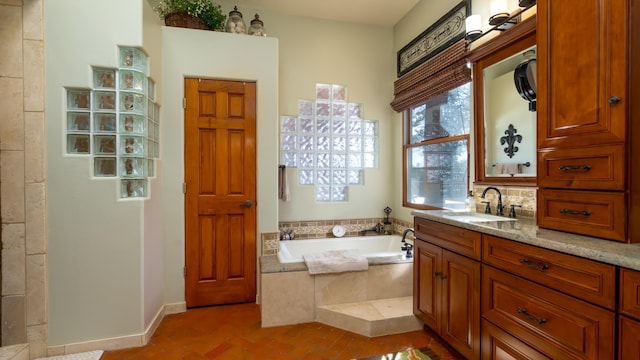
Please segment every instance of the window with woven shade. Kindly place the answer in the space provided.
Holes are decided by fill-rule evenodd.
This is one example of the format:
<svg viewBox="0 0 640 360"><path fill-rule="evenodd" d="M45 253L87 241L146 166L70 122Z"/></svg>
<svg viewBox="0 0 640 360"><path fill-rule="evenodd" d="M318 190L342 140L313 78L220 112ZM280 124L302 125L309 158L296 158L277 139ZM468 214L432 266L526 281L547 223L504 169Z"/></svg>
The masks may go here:
<svg viewBox="0 0 640 360"><path fill-rule="evenodd" d="M463 40L446 49L395 82L395 97L391 105L397 111L403 112L404 129L403 160L404 164L403 179L403 206L421 209L463 209L468 187L469 139L471 111L471 103L470 70L467 65L465 40Z"/></svg>
<svg viewBox="0 0 640 360"><path fill-rule="evenodd" d="M466 40L463 39L444 50L437 55L395 81L394 86L394 99L390 104L395 111L400 112L422 103L446 93L462 85L471 81L471 72L467 64L467 49Z"/></svg>

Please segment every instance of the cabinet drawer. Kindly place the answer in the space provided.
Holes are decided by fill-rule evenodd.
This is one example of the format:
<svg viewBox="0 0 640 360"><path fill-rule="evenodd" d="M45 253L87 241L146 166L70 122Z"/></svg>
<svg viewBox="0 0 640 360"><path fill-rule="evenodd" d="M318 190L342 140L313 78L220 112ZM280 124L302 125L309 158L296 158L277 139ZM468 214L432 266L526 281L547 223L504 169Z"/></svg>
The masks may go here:
<svg viewBox="0 0 640 360"><path fill-rule="evenodd" d="M484 319L482 322L482 360L550 360L550 358L534 349Z"/></svg>
<svg viewBox="0 0 640 360"><path fill-rule="evenodd" d="M619 309L620 313L640 320L640 272L622 268L620 272L620 304Z"/></svg>
<svg viewBox="0 0 640 360"><path fill-rule="evenodd" d="M483 262L535 282L548 286L557 290L607 308L615 311L616 283L616 275L615 266L528 245L488 235L483 235Z"/></svg>
<svg viewBox="0 0 640 360"><path fill-rule="evenodd" d="M625 195L621 193L608 193L592 191L579 191L538 189L538 223L540 227L575 233L608 239L617 241L626 242L626 224Z"/></svg>
<svg viewBox="0 0 640 360"><path fill-rule="evenodd" d="M482 316L503 329L510 334L554 359L613 359L615 343L615 316L614 312L603 309L545 287L504 272L483 264L483 287Z"/></svg>
<svg viewBox="0 0 640 360"><path fill-rule="evenodd" d="M624 151L623 145L610 145L608 146L538 151L538 186L542 188L564 188L598 190L625 190Z"/></svg>
<svg viewBox="0 0 640 360"><path fill-rule="evenodd" d="M432 243L441 247L466 256L479 260L481 255L481 234L477 232L420 218L415 218L414 228L416 238Z"/></svg>

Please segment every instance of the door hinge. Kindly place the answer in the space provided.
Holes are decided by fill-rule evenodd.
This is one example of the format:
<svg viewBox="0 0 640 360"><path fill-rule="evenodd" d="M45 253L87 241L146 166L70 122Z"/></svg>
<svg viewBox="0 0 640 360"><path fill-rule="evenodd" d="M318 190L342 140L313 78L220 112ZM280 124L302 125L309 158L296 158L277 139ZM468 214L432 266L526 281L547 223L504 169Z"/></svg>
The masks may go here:
<svg viewBox="0 0 640 360"><path fill-rule="evenodd" d="M186 194L187 192L187 186L186 182L183 182L182 186L183 190L183 194Z"/></svg>
<svg viewBox="0 0 640 360"><path fill-rule="evenodd" d="M186 266L184 267L183 268L183 275L186 279L187 274L187 270Z"/></svg>
<svg viewBox="0 0 640 360"><path fill-rule="evenodd" d="M183 99L183 108L186 109L187 105L187 101L186 97L184 98Z"/></svg>

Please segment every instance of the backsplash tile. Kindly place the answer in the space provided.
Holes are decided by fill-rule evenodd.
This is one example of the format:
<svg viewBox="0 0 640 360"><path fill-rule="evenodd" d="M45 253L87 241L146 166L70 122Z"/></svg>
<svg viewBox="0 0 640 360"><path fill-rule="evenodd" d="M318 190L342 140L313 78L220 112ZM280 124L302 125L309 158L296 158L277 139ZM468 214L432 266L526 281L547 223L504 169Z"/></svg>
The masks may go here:
<svg viewBox="0 0 640 360"><path fill-rule="evenodd" d="M533 187L517 186L496 186L502 194L502 200L504 207L504 216L508 215L511 204L520 205L522 207L516 207L515 211L517 217L523 216L521 217L536 218L536 196L537 188ZM484 200L479 197L488 185L474 185L473 189L477 212L484 212L485 205L481 201L490 201L492 212L495 213L498 197L497 193L494 191L487 192Z"/></svg>

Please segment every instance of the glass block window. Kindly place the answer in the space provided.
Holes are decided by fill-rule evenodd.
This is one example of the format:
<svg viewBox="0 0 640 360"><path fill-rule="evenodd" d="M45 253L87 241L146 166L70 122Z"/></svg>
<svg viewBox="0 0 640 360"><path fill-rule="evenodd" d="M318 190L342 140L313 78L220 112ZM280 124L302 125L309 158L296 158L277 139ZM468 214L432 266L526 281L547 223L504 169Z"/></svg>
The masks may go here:
<svg viewBox="0 0 640 360"><path fill-rule="evenodd" d="M93 160L93 176L100 178L120 178L120 198L148 198L148 178L155 175L155 161L159 156L160 107L155 100L155 82L148 77L148 57L142 50L135 48L118 47L118 68L109 68L93 67L92 76L92 87L88 89L66 88L66 111L66 153L75 155L91 156Z"/></svg>
<svg viewBox="0 0 640 360"><path fill-rule="evenodd" d="M287 167L298 167L298 183L302 185L315 185L315 200L321 202L348 201L348 185L363 185L363 168L376 168L378 164L378 149L379 137L377 120L366 120L363 115L363 104L349 102L347 96L347 87L340 85L316 84L316 100L298 100L298 116L280 116L280 139L281 163Z"/></svg>

